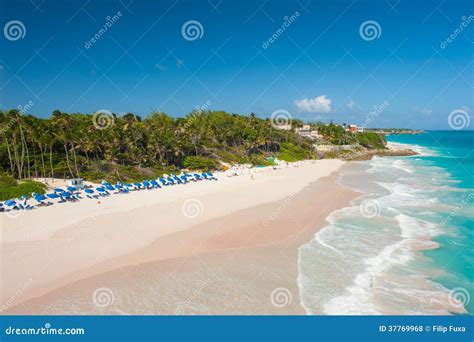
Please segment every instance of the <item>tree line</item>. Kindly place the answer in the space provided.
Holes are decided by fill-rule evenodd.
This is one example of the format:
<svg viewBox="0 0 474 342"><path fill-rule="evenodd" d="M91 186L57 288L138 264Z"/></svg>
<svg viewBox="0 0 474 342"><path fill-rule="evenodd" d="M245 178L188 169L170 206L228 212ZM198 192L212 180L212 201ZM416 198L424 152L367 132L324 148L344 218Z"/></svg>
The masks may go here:
<svg viewBox="0 0 474 342"><path fill-rule="evenodd" d="M132 179L185 167L212 168L220 166L220 162L235 163L249 162L255 164L264 163L268 156L277 156L283 148L286 154L293 152L301 158L313 157L312 142L292 132L276 129L269 119L261 119L252 114L246 116L217 111L194 111L182 118L174 118L162 112L154 112L143 119L139 116L131 113L120 116L111 113L89 114L73 113L71 114L55 110L49 118L41 118L31 115L25 115L14 109L0 112L0 167L2 172L17 179L47 177L99 179Z"/></svg>

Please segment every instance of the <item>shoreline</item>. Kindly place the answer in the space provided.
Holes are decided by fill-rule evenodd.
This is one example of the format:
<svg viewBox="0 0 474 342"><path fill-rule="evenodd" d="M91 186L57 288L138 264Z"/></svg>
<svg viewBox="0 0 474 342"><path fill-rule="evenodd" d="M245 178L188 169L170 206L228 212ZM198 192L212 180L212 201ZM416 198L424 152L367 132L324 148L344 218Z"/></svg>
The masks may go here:
<svg viewBox="0 0 474 342"><path fill-rule="evenodd" d="M380 158L371 163L372 174L368 179L363 178L366 171L351 168L352 175L346 178L346 183L361 191L361 195L351 201L350 206L335 211L327 219L331 223L327 228L333 228L331 232L322 230L318 233L319 237L307 244L304 258L306 265L302 272L306 288L301 287L308 314L347 315L433 315L468 314L468 303L464 302L456 297L456 291L467 291L461 287L452 288L452 283L447 286L437 278L441 275L446 276L450 273L435 261L429 253L440 249L444 245L437 238L449 237L449 232L443 231L443 225L425 216L427 211L418 217L416 209L420 205L417 200L423 201L423 193L417 199L420 184L430 189L431 184L416 180L415 165L405 164L409 160L416 161L421 159L388 159ZM307 260L312 256L325 263L332 264L337 274L343 274L345 268L352 262L351 268L358 270L344 281L340 288L329 287L334 291L329 298L322 298L316 294L324 292L335 279L331 279L322 288L310 283L312 275L320 273L322 266L308 266ZM389 143L390 149L403 150L409 148L421 156L428 155L422 146L402 143ZM362 258L354 262L348 256L361 245L371 249L371 253L361 252ZM385 290L395 284L400 287L406 287L402 296L392 298ZM406 187L399 191L395 188L402 185L396 178L414 182L413 187ZM361 220L378 222L377 227L367 222L358 227L351 227L351 222ZM374 236L380 234L377 239L387 243L378 245L377 242L363 237L367 235ZM387 163L392 163L391 175L394 179L389 178ZM353 240L358 242L348 246L344 239ZM381 234L378 227L390 227ZM314 253L321 247L325 255ZM377 192L371 182L380 186ZM438 208L432 212L434 216L439 212ZM364 234L360 234L359 227L363 227ZM339 264L345 265L342 269L335 266ZM356 186L355 179L362 182ZM336 232L341 227L345 227L343 231ZM393 216L394 210L398 210L398 214ZM433 207L437 205L435 196Z"/></svg>
<svg viewBox="0 0 474 342"><path fill-rule="evenodd" d="M208 264L219 266L219 261L226 259L230 265L234 263L229 254L236 250L245 250L245 257L255 256L245 261L250 265L257 260L273 260L276 251L281 244L291 246L297 251L293 241L302 244L313 235L317 228L312 227L306 230L312 232L302 240L297 240L305 234L300 224L295 231L295 222L314 222L314 208L305 204L315 193L327 192L325 199L319 198L315 201L325 201L336 188L342 198L336 199L317 218L319 227L326 225L325 218L330 212L347 204L343 197L347 196L347 201L355 195L350 191L335 184L334 179L336 172L344 163L336 160L330 161L305 162L299 167L275 170L254 174L255 179L251 180L249 176L221 177L220 182L206 183L217 188L215 193L198 189L189 190L203 206L202 215L196 218L182 217L177 219L176 215L183 201L175 197L167 202L156 203L143 207L134 208L124 213L113 212L112 216L121 216L113 220L118 226L108 230L109 236L102 235L102 242L108 242L107 258L96 253L94 260L83 257L84 252L75 256L81 260L74 262L67 255L64 261L76 272L63 272L62 277L51 276L51 268L29 282L26 276L21 277L17 276L17 288L21 288L21 284L27 283L26 289L15 299L13 304L7 307L6 313L41 313L42 300L53 302L69 289L86 284L105 276L114 278L127 267L136 269L131 272L138 272L148 264L156 263L165 270L181 258L188 259L187 266L206 260ZM146 232L141 238L147 242L118 252L112 250L117 247L114 242L124 226L132 227L143 214L150 213L150 218L157 217L154 209L159 203L161 210L160 214L168 213L166 222L175 226L162 234ZM99 248L100 244L87 234L93 234L93 227L102 227L106 223L104 215L97 214L87 222L68 224L69 229L61 228L42 236L47 245L48 240L64 241L73 237L73 241L68 248L70 254L80 244L87 249L92 246ZM31 251L31 247L42 242L34 241L20 243L12 241L12 235L9 235L10 241L5 245L16 244L25 253L26 249L30 250L29 254L35 254L35 250ZM297 264L295 260L291 273L296 274L287 286L292 288L293 301L297 302ZM299 203L297 219L286 217L295 203ZM2 292L2 305L16 294L13 287L9 293ZM299 314L304 314L301 307L295 306L283 312ZM264 295L255 289L258 300L268 299L269 294ZM222 197L230 203L228 210L222 210ZM272 306L269 310L276 314L283 311L277 309ZM202 246L189 254L198 241ZM38 283L46 274L49 281ZM257 195L257 199L252 201L249 194ZM233 199L226 198L225 193L232 195ZM179 294L177 300L188 297ZM64 257L67 252L63 249L60 253ZM152 227L151 222L141 222ZM251 235L251 243L245 241ZM14 274L11 268L5 271ZM212 210L220 204L218 211ZM153 192L139 192L144 195ZM267 233L270 226L272 234ZM82 292L77 289L73 294ZM286 262L285 268L291 268ZM269 279L276 275L267 275ZM198 187L199 183L189 188ZM24 275L29 272L23 269ZM332 177L326 178L332 172ZM183 186L181 192L187 189ZM85 297L91 297L89 292ZM172 314L177 312L167 310ZM90 313L98 313L94 310Z"/></svg>

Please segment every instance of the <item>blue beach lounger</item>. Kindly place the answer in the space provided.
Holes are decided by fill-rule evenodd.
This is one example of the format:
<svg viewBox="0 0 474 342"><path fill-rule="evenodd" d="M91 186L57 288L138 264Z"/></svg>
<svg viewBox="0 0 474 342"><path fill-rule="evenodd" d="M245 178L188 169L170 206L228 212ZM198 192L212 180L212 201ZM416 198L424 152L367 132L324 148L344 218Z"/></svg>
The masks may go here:
<svg viewBox="0 0 474 342"><path fill-rule="evenodd" d="M45 195L34 194L33 197L38 204L38 206L46 206L54 204L51 202L45 202L47 199Z"/></svg>
<svg viewBox="0 0 474 342"><path fill-rule="evenodd" d="M56 203L64 203L65 201L59 194L55 193L51 193L46 195L48 198L55 199L61 199Z"/></svg>
<svg viewBox="0 0 474 342"><path fill-rule="evenodd" d="M71 198L77 200L81 199L80 194L77 187L72 186L68 186L67 189L71 194Z"/></svg>
<svg viewBox="0 0 474 342"><path fill-rule="evenodd" d="M20 205L15 200L11 199L4 202L4 205L9 207L11 211L12 210L18 210L22 209Z"/></svg>
<svg viewBox="0 0 474 342"><path fill-rule="evenodd" d="M108 195L108 193L104 187L97 187L96 190L99 194L99 195L104 197Z"/></svg>
<svg viewBox="0 0 474 342"><path fill-rule="evenodd" d="M115 189L119 192L117 193L125 193L129 191L125 189L122 183L118 182L120 183L118 183L115 185Z"/></svg>
<svg viewBox="0 0 474 342"><path fill-rule="evenodd" d="M108 183L104 185L107 190L111 191L115 191L116 189L115 187Z"/></svg>
<svg viewBox="0 0 474 342"><path fill-rule="evenodd" d="M85 194L86 192L86 197L91 198L89 199L94 199L93 194L94 194L94 190L87 188L88 189L84 189Z"/></svg>
<svg viewBox="0 0 474 342"><path fill-rule="evenodd" d="M155 180L153 178L150 182L153 187L156 188L161 188L160 184Z"/></svg>
<svg viewBox="0 0 474 342"><path fill-rule="evenodd" d="M208 177L213 180L219 180L211 173L213 172L207 172Z"/></svg>

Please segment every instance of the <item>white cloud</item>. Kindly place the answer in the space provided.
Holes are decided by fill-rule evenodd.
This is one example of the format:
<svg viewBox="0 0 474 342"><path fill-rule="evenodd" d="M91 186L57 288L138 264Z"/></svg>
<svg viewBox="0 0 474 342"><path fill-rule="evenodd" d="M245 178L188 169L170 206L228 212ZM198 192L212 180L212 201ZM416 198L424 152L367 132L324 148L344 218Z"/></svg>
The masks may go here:
<svg viewBox="0 0 474 342"><path fill-rule="evenodd" d="M298 109L303 112L326 113L331 112L331 106L332 100L326 97L326 95L322 95L317 97L313 99L309 99L305 98L306 99L295 100L294 102Z"/></svg>

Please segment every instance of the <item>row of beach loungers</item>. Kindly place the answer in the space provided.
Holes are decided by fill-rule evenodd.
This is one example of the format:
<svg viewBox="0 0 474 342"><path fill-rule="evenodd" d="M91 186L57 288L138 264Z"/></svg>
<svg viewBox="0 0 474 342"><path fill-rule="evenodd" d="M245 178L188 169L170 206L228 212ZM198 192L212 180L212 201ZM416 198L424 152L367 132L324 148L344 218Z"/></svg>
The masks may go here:
<svg viewBox="0 0 474 342"><path fill-rule="evenodd" d="M164 186L171 186L206 180L218 180L211 172L205 172L200 174L196 173L192 174L186 172L179 175L165 175L156 179L144 180L142 182L126 183L119 182L113 185L104 180L100 186L81 189L73 186L68 186L66 190L56 187L52 193L43 194L32 193L30 198L35 200L36 205L30 205L28 202L29 198L25 195L17 199L10 199L0 203L0 212L16 210L29 210L35 207L47 206L55 204L49 200L56 200L56 203L74 202L83 199L83 195L90 199L94 199L120 193L125 194L134 191L158 189Z"/></svg>

